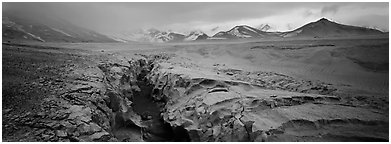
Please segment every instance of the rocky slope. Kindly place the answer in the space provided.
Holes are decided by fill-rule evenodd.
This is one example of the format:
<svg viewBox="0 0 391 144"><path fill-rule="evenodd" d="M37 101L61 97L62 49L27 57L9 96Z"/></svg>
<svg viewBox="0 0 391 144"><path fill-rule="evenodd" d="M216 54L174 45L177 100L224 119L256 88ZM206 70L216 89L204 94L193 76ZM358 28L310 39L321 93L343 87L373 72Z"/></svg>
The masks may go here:
<svg viewBox="0 0 391 144"><path fill-rule="evenodd" d="M5 13L2 18L2 32L3 42L6 41L14 42L17 41L25 41L48 42L118 42L106 36L90 30L76 26L63 20L57 19L46 18L36 19L25 17L18 16L11 14Z"/></svg>
<svg viewBox="0 0 391 144"><path fill-rule="evenodd" d="M90 55L92 52L81 54L80 51L41 46L19 45L3 45L4 67L7 70L2 74L8 78L2 80L4 84L3 91L3 98L8 100L3 101L3 122L2 140L5 141L97 141L108 141L111 139L110 132L110 110L104 102L104 94L106 89L102 79L102 75L98 67L94 67L95 61L101 58ZM18 72L23 70L23 74ZM19 87L14 87L14 85L19 85Z"/></svg>

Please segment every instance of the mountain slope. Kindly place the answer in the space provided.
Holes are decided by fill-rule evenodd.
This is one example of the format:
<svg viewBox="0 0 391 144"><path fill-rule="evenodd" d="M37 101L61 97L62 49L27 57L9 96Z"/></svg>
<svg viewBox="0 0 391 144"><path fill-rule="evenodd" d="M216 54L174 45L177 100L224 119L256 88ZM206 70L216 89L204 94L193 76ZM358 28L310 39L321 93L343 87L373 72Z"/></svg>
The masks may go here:
<svg viewBox="0 0 391 144"><path fill-rule="evenodd" d="M239 25L241 26L236 26L228 31L225 32L223 31L217 33L212 37L217 38L233 39L238 38L261 38L266 36L267 34L266 32L253 28L249 26L243 25Z"/></svg>
<svg viewBox="0 0 391 144"><path fill-rule="evenodd" d="M241 26L236 26L228 31L222 31L217 33L211 38L209 39L231 39L254 38L258 39L261 38L273 38L280 37L279 34L281 33L277 32L266 32L270 27L269 25L265 25L262 30L258 29L245 25L239 25Z"/></svg>
<svg viewBox="0 0 391 144"><path fill-rule="evenodd" d="M200 40L204 40L209 38L210 37L201 31L193 31L188 34L190 35L187 35L184 39L184 41L191 41Z"/></svg>
<svg viewBox="0 0 391 144"><path fill-rule="evenodd" d="M171 32L173 33L169 33L168 36L171 37L171 40L169 41L174 42L183 41L185 37L186 36L181 34L175 33Z"/></svg>
<svg viewBox="0 0 391 144"><path fill-rule="evenodd" d="M280 36L285 37L340 37L356 35L373 35L380 34L384 33L378 30L361 27L345 25L330 21L324 18L323 18L319 20L318 21L309 23L303 26L292 31L282 33Z"/></svg>
<svg viewBox="0 0 391 144"><path fill-rule="evenodd" d="M63 20L57 19L53 19L45 18L45 22L44 22L30 18L12 15L13 14L3 14L2 21L2 33L3 41L27 41L50 42L118 42L106 36L87 29L76 26Z"/></svg>

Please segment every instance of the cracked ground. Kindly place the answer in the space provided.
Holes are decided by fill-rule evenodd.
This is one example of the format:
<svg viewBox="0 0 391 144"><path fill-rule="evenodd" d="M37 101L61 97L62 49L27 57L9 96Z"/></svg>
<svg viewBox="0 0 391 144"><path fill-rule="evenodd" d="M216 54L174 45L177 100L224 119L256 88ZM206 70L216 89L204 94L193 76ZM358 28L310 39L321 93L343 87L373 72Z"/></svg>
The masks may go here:
<svg viewBox="0 0 391 144"><path fill-rule="evenodd" d="M388 40L340 40L298 41L300 45L286 41L277 44L277 42L221 44L135 44L118 45L106 44L17 44L3 43L3 66L2 137L3 141L135 141L298 141L388 141L388 54L383 53L388 46Z"/></svg>

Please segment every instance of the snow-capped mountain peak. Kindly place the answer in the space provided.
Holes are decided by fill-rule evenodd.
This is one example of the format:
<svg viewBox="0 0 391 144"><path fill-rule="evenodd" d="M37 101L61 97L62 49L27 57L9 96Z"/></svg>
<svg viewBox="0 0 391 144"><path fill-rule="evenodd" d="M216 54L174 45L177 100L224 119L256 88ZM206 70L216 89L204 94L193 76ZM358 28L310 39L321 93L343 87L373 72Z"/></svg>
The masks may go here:
<svg viewBox="0 0 391 144"><path fill-rule="evenodd" d="M236 26L228 31L224 32L225 31L219 32L212 37L219 38L251 38L262 37L264 36L264 32L261 31L252 27L245 25L239 25L241 26Z"/></svg>
<svg viewBox="0 0 391 144"><path fill-rule="evenodd" d="M246 29L250 31L251 31L255 32L251 29L247 27L249 26L237 26L235 27L229 31L228 30L228 34L230 34L240 38L247 38L251 37L248 33L247 31L243 31L239 29L243 28Z"/></svg>
<svg viewBox="0 0 391 144"><path fill-rule="evenodd" d="M271 29L271 26L268 24L262 24L256 28L260 29L259 30L266 32Z"/></svg>
<svg viewBox="0 0 391 144"><path fill-rule="evenodd" d="M209 38L210 37L203 32L198 30L196 31L192 31L189 33L190 34L186 36L184 40L187 41L189 41L200 40Z"/></svg>

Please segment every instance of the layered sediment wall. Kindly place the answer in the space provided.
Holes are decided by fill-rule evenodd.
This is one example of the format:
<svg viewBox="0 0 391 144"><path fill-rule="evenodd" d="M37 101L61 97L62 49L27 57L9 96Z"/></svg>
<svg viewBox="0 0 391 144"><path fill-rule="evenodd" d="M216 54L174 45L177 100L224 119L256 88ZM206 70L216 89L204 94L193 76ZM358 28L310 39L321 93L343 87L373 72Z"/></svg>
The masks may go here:
<svg viewBox="0 0 391 144"><path fill-rule="evenodd" d="M346 106L339 97L332 96L265 89L264 87L241 81L225 80L199 76L194 77L176 72L174 68L163 63L171 57L166 55L143 55L138 59L129 60L129 65L111 64L103 64L98 67L104 72L107 88L106 93L107 97L106 102L112 110L111 121L111 129L113 134L120 141L130 140L141 135L143 141L293 141L315 141L319 140L332 141L388 141L387 131L383 126L388 125L387 119L382 115L366 109ZM128 133L125 137L123 133Z"/></svg>

